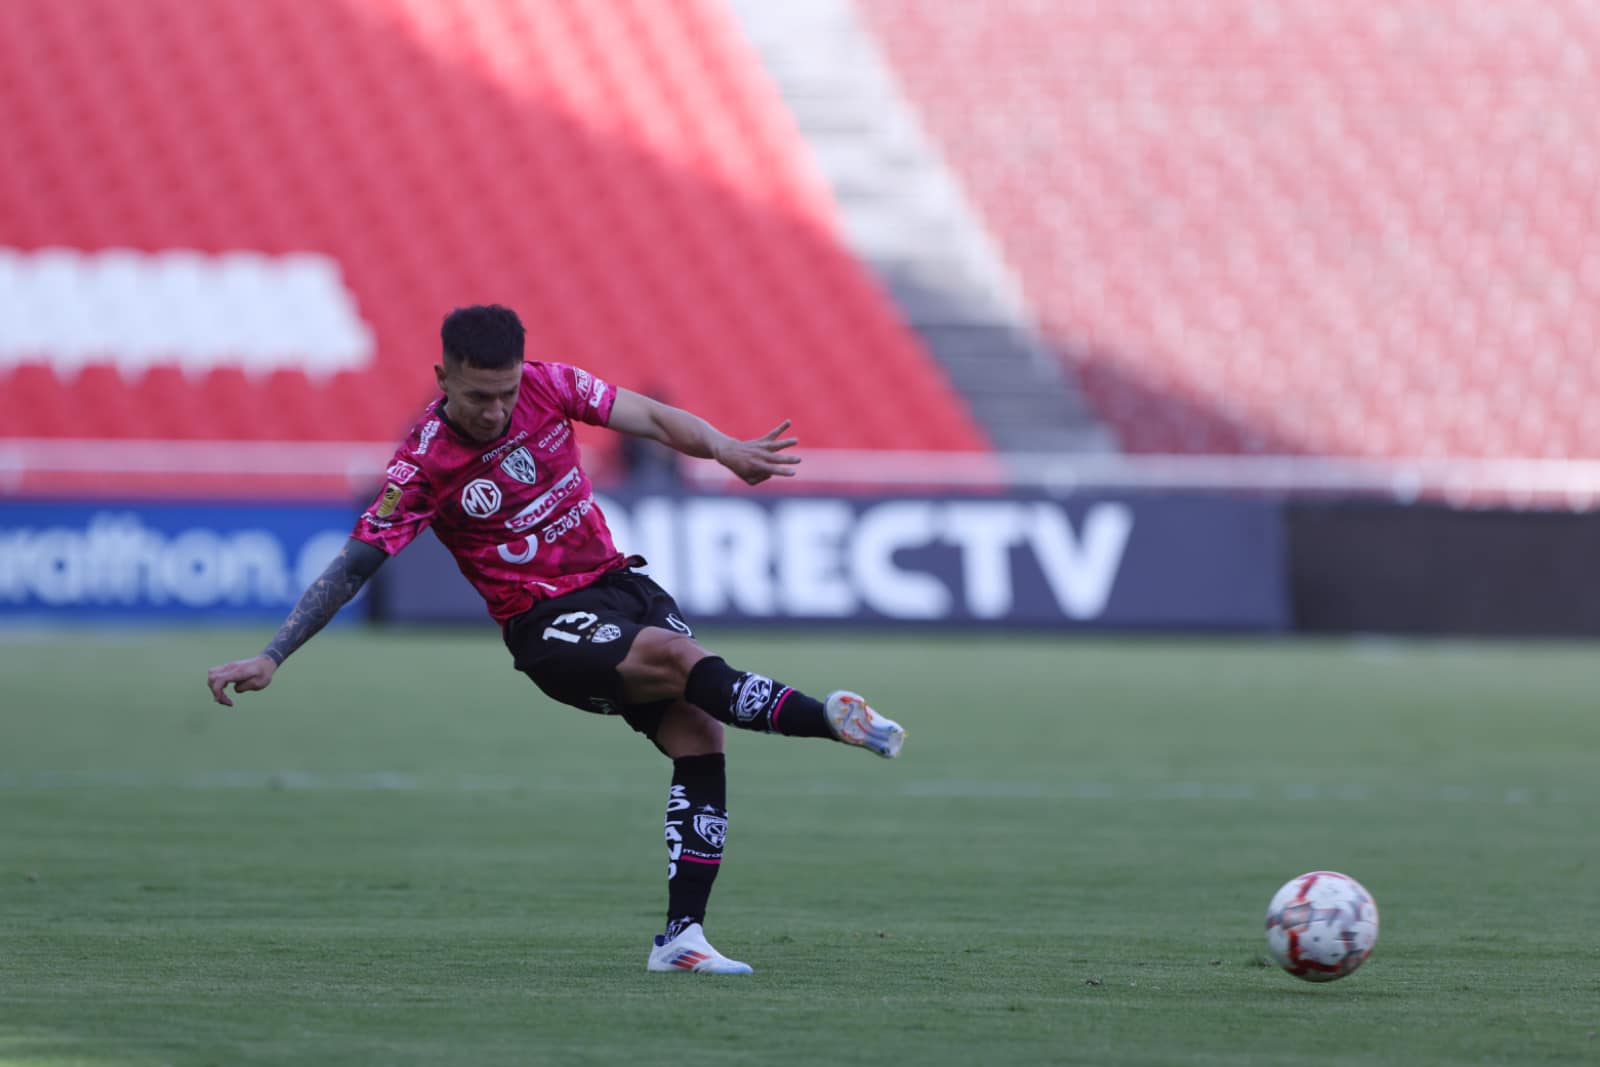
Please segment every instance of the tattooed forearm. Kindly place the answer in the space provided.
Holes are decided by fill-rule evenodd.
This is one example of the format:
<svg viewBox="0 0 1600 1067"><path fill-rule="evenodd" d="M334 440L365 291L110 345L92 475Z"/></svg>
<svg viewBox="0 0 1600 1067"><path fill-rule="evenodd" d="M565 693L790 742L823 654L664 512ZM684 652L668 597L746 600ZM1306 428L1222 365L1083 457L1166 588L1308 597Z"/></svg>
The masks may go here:
<svg viewBox="0 0 1600 1067"><path fill-rule="evenodd" d="M344 604L353 598L367 580L388 557L381 550L352 538L320 576L308 587L263 653L279 665L327 624Z"/></svg>

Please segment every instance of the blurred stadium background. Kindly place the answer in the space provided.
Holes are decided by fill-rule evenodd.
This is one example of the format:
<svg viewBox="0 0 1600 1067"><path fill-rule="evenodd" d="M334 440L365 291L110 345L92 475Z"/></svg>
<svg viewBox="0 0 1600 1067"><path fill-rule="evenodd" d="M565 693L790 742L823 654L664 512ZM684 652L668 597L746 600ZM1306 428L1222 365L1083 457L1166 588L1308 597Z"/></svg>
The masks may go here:
<svg viewBox="0 0 1600 1067"><path fill-rule="evenodd" d="M737 434L792 416L805 444L804 504L755 493L727 503L717 471L627 449L610 434L585 432L587 454L620 525L707 618L1019 623L1050 626L1594 633L1600 613L1577 597L1596 569L1600 304L1600 137L1588 115L1600 78L1600 15L1582 0L1543 3L1004 0L932 4L909 0L604 0L244 0L11 0L0 6L0 118L10 149L0 176L0 509L0 612L19 617L277 617L335 544L429 386L438 319L453 305L495 301L521 310L532 350L693 408ZM434 555L390 575L398 617L476 615Z"/></svg>
<svg viewBox="0 0 1600 1067"><path fill-rule="evenodd" d="M1600 633L1600 124L1600 5L1579 0L0 0L0 943L0 1063L638 1063L699 1017L699 1063L1592 1063L1594 985L1595 635ZM903 714L914 746L889 765L829 746L730 736L740 858L718 880L717 943L759 968L742 989L652 985L638 949L659 918L661 762L648 747L546 702L510 669L481 604L431 536L418 540L264 693L223 714L200 688L203 667L258 650L374 494L397 436L430 397L440 318L457 304L517 307L534 356L571 362L755 436L787 416L804 442L801 478L754 490L595 429L579 430L607 518L724 654L810 690L848 683ZM1259 965L1261 909L1286 877L1327 865L1359 876L1385 908L1385 939L1359 975L1314 991Z"/></svg>

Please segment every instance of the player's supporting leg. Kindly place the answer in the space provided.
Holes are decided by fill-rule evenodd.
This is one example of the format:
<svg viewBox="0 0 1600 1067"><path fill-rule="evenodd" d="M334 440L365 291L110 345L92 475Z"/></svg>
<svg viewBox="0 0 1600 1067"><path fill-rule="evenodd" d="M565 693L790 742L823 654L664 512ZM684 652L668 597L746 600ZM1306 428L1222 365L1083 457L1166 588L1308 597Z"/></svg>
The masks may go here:
<svg viewBox="0 0 1600 1067"><path fill-rule="evenodd" d="M750 965L724 957L705 939L703 924L713 883L720 868L727 830L725 757L722 751L722 725L700 710L679 701L664 713L652 739L661 751L673 759L673 776L666 810L665 835L669 861L667 926L664 934L657 935L647 961L647 970L729 974L752 974Z"/></svg>
<svg viewBox="0 0 1600 1067"><path fill-rule="evenodd" d="M711 890L720 867L727 831L725 756L721 753L675 758L665 822L665 837L669 854L667 932L669 938L693 923L703 923Z"/></svg>

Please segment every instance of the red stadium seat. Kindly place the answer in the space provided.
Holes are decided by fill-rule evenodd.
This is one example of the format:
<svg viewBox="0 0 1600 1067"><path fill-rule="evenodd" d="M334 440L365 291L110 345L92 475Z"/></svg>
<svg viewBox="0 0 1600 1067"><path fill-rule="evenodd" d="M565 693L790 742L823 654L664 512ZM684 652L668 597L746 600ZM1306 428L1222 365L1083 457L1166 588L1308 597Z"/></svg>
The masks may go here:
<svg viewBox="0 0 1600 1067"><path fill-rule="evenodd" d="M1600 20L1588 0L1495 6L1492 19L1475 0L1354 3L1326 0L1106 3L1099 0L1000 0L960 6L905 0L859 2L913 104L1020 276L1026 296L1063 351L1093 352L1078 370L1094 403L1131 451L1254 450L1399 455L1600 457L1600 421L1567 411L1575 390L1593 390L1594 340L1600 336L1600 260L1594 250L1600 141L1591 113L1600 89Z"/></svg>
<svg viewBox="0 0 1600 1067"><path fill-rule="evenodd" d="M0 389L24 415L20 434L228 440L391 441L428 395L440 317L454 305L495 300L523 310L532 356L575 361L620 384L665 391L734 433L758 433L788 415L811 446L968 450L988 447L964 405L847 250L787 116L725 10L712 0L437 4L318 4L279 0L199 5L182 0L17 0L0 6L0 124L14 148L0 183L0 240L28 266L44 247L73 248L86 257L121 248L145 257L134 296L171 319L173 353L150 367L124 352L91 374L47 373L69 356L34 352L22 367L0 355ZM371 348L356 366L315 351L324 334L295 329L300 318L324 313L297 296L243 339L217 325L233 312L200 290L188 300L156 293L162 255L190 255L203 276L239 252L262 256L269 275L298 254L315 253L338 271L318 292L327 307L344 303L371 334Z"/></svg>

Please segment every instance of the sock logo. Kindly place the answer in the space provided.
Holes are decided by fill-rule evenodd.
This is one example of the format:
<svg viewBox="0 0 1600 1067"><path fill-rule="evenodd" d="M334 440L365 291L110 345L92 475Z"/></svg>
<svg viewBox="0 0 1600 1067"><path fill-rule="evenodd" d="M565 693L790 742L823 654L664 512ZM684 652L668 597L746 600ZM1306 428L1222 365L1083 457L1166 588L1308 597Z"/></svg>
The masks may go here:
<svg viewBox="0 0 1600 1067"><path fill-rule="evenodd" d="M724 847L727 830L727 818L718 815L701 813L694 816L693 825L695 833L713 848L720 851Z"/></svg>
<svg viewBox="0 0 1600 1067"><path fill-rule="evenodd" d="M733 709L734 715L740 723L749 723L766 710L772 696L773 682L770 678L752 673L745 673L735 687Z"/></svg>

